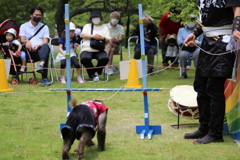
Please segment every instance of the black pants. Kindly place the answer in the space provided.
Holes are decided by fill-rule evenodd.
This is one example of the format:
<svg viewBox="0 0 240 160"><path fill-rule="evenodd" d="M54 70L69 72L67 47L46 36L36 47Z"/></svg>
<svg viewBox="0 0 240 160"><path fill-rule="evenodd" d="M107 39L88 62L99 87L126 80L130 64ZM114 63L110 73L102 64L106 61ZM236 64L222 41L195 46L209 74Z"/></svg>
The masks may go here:
<svg viewBox="0 0 240 160"><path fill-rule="evenodd" d="M101 75L103 68L104 67L106 66L109 60L108 55L106 51L94 52L84 51L80 53L81 64L83 64L85 68L90 68L92 69L87 69L88 74L91 79L96 71L99 75ZM92 59L96 59L98 62L96 66L95 67L97 68L92 68L94 67L92 61Z"/></svg>
<svg viewBox="0 0 240 160"><path fill-rule="evenodd" d="M225 112L225 101L224 88L224 84L226 80L226 78L222 77L202 77L197 74L196 75L194 84L194 88L197 93L197 99L200 118L199 117L200 126L199 130L204 131L210 131L210 133L217 136L218 135L222 135L223 128L223 124Z"/></svg>
<svg viewBox="0 0 240 160"><path fill-rule="evenodd" d="M76 67L74 68L80 68L80 66L78 60L76 56L73 56L69 59L71 59L71 66L72 64ZM61 60L61 64L60 67L61 69L65 69L66 65L66 59L62 59L64 60Z"/></svg>
<svg viewBox="0 0 240 160"><path fill-rule="evenodd" d="M148 49L146 53L145 51L145 55L147 55L148 67L148 69L153 69L154 63L154 56L157 52L157 48L154 46L151 47L153 48ZM141 49L137 47L135 47L135 50L134 59L140 59L141 57Z"/></svg>
<svg viewBox="0 0 240 160"><path fill-rule="evenodd" d="M165 59L163 60L163 63L168 63L168 61L171 61L172 64L174 62L174 64L178 64L178 60L175 60L177 57L168 57L168 56L165 56ZM174 61L175 61L175 62Z"/></svg>
<svg viewBox="0 0 240 160"><path fill-rule="evenodd" d="M33 61L34 59L35 63L37 61L43 61L45 62L43 67L44 69L43 68L42 78L47 78L48 72L48 67L49 57L50 49L48 45L49 44L43 44L38 50L37 52L30 52L30 55Z"/></svg>

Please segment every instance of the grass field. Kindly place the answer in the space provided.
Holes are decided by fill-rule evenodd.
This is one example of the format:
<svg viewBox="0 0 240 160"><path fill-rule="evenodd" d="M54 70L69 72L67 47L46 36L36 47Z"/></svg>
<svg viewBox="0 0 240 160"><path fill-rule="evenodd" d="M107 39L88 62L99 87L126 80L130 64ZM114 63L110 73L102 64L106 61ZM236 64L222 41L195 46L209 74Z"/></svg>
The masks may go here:
<svg viewBox="0 0 240 160"><path fill-rule="evenodd" d="M240 156L240 149L229 135L224 135L225 143L215 143L204 145L196 145L192 144L192 140L186 140L182 138L185 133L195 131L198 126L181 126L177 130L170 126L177 123L177 116L170 112L167 106L170 89L178 85L193 85L195 69L188 70L188 79L179 79L179 70L168 69L151 76L147 76L147 88L164 88L164 91L152 92L148 92L148 96L150 119L150 125L161 125L162 129L162 134L153 136L151 140L140 140L140 135L136 133L136 125L144 125L143 97L142 92L119 92L109 100L105 100L105 104L109 107L107 127L106 151L102 152L97 152L97 146L89 147L85 148L84 160L187 160L237 160ZM60 138L59 123L66 121L66 113L67 109L66 105L67 97L65 92L48 91L51 88L66 88L65 84L54 81L52 86L30 85L26 82L21 82L16 87L9 84L9 88L14 88L14 93L5 94L0 92L0 160L56 160L61 159L62 138ZM109 82L98 82L79 84L73 80L72 84L72 88L118 88L125 84L128 80L120 80L118 74L109 77ZM115 92L72 92L72 97L78 99L79 103L83 101L94 99L104 99L112 96ZM180 124L193 123L197 123L198 119L192 119L180 118ZM77 159L77 154L72 151L77 145L76 140L69 154L73 160ZM128 60L127 50L123 49L124 60ZM114 64L118 64L119 57L114 55ZM97 143L96 137L92 140Z"/></svg>

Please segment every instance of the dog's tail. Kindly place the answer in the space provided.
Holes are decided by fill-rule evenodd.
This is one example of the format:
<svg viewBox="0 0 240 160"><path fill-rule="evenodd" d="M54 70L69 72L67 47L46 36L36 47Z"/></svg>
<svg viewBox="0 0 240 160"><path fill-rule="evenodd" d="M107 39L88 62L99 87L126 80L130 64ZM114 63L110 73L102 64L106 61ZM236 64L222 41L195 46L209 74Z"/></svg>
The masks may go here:
<svg viewBox="0 0 240 160"><path fill-rule="evenodd" d="M77 100L76 99L72 99L69 101L69 105L72 107L75 107L77 104Z"/></svg>

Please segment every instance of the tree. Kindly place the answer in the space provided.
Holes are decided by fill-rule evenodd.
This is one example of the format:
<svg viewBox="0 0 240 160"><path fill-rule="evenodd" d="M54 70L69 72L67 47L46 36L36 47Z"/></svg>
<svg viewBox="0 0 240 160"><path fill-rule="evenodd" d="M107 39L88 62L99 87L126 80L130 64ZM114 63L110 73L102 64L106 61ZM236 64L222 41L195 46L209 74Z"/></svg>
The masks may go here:
<svg viewBox="0 0 240 160"><path fill-rule="evenodd" d="M130 14L137 14L138 12L137 7L137 3L141 1L139 0L132 0L134 1L128 0L81 0L77 2L75 0L74 2L67 0L59 0L57 11L55 15L55 21L57 25L57 28L58 32L62 32L64 29L64 6L67 2L70 6L77 6L72 10L70 12L70 19L80 14L88 13L92 11L93 10L97 9L108 14L109 17L109 13L113 11L118 11L121 13L121 17L126 16L127 16Z"/></svg>
<svg viewBox="0 0 240 160"><path fill-rule="evenodd" d="M177 7L175 8L181 11L180 15L174 14L171 15L171 19L175 21L179 21L179 19L183 20L183 23L187 23L185 22L189 20L188 19L190 14L198 15L199 12L198 12L196 0L170 0L172 1L166 0L153 0L151 3L151 5L147 5L147 7L146 8L153 17L160 17L165 13L168 11L170 11L170 8L175 7Z"/></svg>

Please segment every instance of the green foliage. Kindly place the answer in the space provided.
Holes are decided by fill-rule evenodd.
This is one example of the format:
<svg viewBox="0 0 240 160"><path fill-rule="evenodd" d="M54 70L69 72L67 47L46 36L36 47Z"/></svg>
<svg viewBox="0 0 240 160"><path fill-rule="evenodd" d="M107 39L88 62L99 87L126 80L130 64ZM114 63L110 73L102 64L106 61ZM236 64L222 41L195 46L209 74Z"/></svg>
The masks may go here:
<svg viewBox="0 0 240 160"><path fill-rule="evenodd" d="M69 4L71 14L77 11L78 12L71 17L71 21L78 25L84 26L87 23L89 23L88 19L90 14L91 9L96 8L102 10L103 19L103 23L107 23L109 20L109 14L113 11L119 11L122 17L120 22L123 26L127 25L128 16L130 15L130 34L131 36L131 31L135 29L135 27L138 23L138 4L142 4L143 8L143 11L146 11L155 19L153 23L158 24L159 20L163 14L170 10L170 8L176 6L175 3L182 4L176 7L181 11L181 15L172 14L170 18L177 22L181 18L185 24L188 19L189 14L193 14L197 15L198 11L196 7L196 0L154 0L150 1L132 0L133 1L125 0L107 0L103 1L93 0L84 1L64 0L18 0L0 0L0 8L1 12L0 16L0 20L11 19L15 20L19 26L24 23L30 19L29 15L29 11L32 6L41 6L44 10L45 13L43 18L43 22L47 24L49 28L51 35L53 34L55 28L54 27L55 23L60 24L55 19L59 3L65 2ZM64 7L60 9L64 13ZM63 17L61 17L63 22Z"/></svg>
<svg viewBox="0 0 240 160"><path fill-rule="evenodd" d="M173 21L179 21L180 19L185 23L187 22L190 14L198 15L198 12L196 0L170 0L172 1L166 0L153 0L151 4L147 5L147 10L150 12L153 17L160 17L165 13L169 11L173 7L177 8L176 9L176 10L180 10L182 12L179 14L171 14L170 16Z"/></svg>

